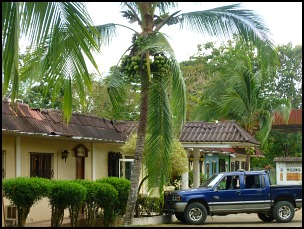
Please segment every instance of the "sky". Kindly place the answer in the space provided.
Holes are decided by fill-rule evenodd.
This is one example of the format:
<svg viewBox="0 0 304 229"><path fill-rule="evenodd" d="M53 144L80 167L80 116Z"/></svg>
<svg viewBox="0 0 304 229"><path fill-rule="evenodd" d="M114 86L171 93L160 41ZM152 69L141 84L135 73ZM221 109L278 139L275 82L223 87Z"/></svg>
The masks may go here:
<svg viewBox="0 0 304 229"><path fill-rule="evenodd" d="M276 45L282 45L290 42L294 45L302 45L302 2L240 2L243 8L253 10L262 17L266 25L270 30L271 34L270 36ZM219 44L224 41L179 29L179 25L174 26L164 26L161 31L170 37L168 39L175 52L176 57L179 62L186 60L197 52L197 45L211 41L215 41ZM118 27L118 36L113 39L109 46L103 46L101 53L95 56L100 72L104 77L108 72L110 67L117 64L121 56L131 44L132 32L122 27ZM116 23L128 26L140 32L140 27L135 23L130 25L120 12L122 10L119 2L87 2L87 8L95 26L110 23ZM210 9L226 5L234 4L239 2L178 2L178 7L173 11L182 10L181 13ZM94 68L89 63L89 71L94 73Z"/></svg>

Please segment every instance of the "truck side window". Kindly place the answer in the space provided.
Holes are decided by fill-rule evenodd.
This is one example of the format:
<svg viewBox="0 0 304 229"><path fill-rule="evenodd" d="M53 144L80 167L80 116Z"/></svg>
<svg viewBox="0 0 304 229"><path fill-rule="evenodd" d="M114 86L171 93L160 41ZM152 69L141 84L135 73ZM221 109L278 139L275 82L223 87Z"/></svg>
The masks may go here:
<svg viewBox="0 0 304 229"><path fill-rule="evenodd" d="M260 188L261 186L260 180L260 176L258 175L247 175L245 178L245 188L248 189L253 189Z"/></svg>
<svg viewBox="0 0 304 229"><path fill-rule="evenodd" d="M265 180L265 176L261 176L261 188L265 189L264 188L266 187Z"/></svg>

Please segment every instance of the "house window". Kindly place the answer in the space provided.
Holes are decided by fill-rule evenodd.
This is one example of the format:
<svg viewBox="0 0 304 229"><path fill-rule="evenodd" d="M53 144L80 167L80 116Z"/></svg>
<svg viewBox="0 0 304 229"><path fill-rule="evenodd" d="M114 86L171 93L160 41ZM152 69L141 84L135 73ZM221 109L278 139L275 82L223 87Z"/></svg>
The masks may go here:
<svg viewBox="0 0 304 229"><path fill-rule="evenodd" d="M119 170L120 172L119 177L125 178L129 180L131 180L132 169L134 161L134 159L119 159Z"/></svg>
<svg viewBox="0 0 304 229"><path fill-rule="evenodd" d="M51 179L52 178L54 173L52 168L53 154L54 153L30 153L30 177L38 177Z"/></svg>
<svg viewBox="0 0 304 229"><path fill-rule="evenodd" d="M225 164L225 160L223 159L219 159L220 168L220 172L225 172L226 170Z"/></svg>
<svg viewBox="0 0 304 229"><path fill-rule="evenodd" d="M245 162L243 160L241 163L241 169L245 169Z"/></svg>
<svg viewBox="0 0 304 229"><path fill-rule="evenodd" d="M108 153L108 175L109 177L113 176L114 177L118 177L120 176L119 171L119 159L123 158L122 157L121 153L117 152L112 152L112 151Z"/></svg>
<svg viewBox="0 0 304 229"><path fill-rule="evenodd" d="M233 162L231 162L231 171L235 171L235 163Z"/></svg>
<svg viewBox="0 0 304 229"><path fill-rule="evenodd" d="M5 165L6 159L6 151L4 150L2 150L2 179L4 179L6 175L6 169Z"/></svg>
<svg viewBox="0 0 304 229"><path fill-rule="evenodd" d="M235 161L235 171L239 170L240 168L240 162L239 161Z"/></svg>

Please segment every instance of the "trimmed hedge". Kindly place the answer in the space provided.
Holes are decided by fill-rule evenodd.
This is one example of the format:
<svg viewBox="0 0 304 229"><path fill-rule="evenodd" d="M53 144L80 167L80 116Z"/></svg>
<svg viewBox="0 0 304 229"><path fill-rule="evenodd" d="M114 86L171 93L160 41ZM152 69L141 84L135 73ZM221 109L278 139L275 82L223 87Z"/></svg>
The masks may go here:
<svg viewBox="0 0 304 229"><path fill-rule="evenodd" d="M102 178L95 181L97 182L106 183L113 185L118 192L118 199L115 208L115 212L119 215L123 216L125 214L127 203L129 192L131 184L130 180L126 179L127 178L109 177L104 177L106 178Z"/></svg>
<svg viewBox="0 0 304 229"><path fill-rule="evenodd" d="M41 199L47 196L50 189L50 180L45 178L31 177L32 178L26 177L19 177L15 178L6 179L2 180L2 186L3 192L5 197L9 199L12 204L16 206L18 212L17 221L17 227L24 227L25 223L31 207Z"/></svg>

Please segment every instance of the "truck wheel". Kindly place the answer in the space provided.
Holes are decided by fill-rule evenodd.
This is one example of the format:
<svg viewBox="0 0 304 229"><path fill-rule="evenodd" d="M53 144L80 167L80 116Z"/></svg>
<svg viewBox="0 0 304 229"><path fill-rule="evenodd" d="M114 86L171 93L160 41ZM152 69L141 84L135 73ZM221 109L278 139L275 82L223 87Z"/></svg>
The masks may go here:
<svg viewBox="0 0 304 229"><path fill-rule="evenodd" d="M258 218L265 222L272 222L274 219L275 218L271 215L269 215L262 213L258 213L257 216L258 214Z"/></svg>
<svg viewBox="0 0 304 229"><path fill-rule="evenodd" d="M276 203L273 209L273 216L275 220L279 223L287 223L291 221L294 217L295 212L294 209L293 205L290 202L286 201L281 201Z"/></svg>
<svg viewBox="0 0 304 229"><path fill-rule="evenodd" d="M176 211L175 216L177 219L178 220L184 223L186 223L185 216L184 218L184 213L177 212Z"/></svg>
<svg viewBox="0 0 304 229"><path fill-rule="evenodd" d="M194 202L187 206L184 214L186 222L189 224L199 225L204 223L207 217L207 211L204 205L200 203Z"/></svg>

